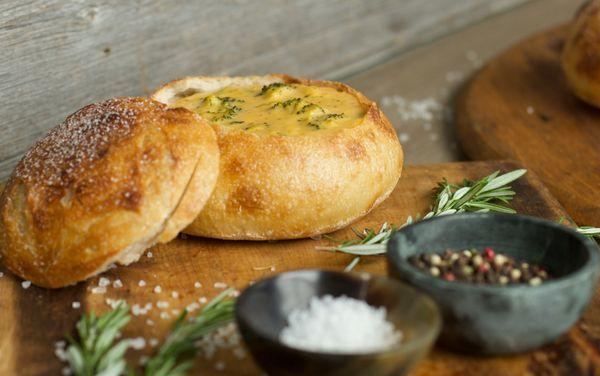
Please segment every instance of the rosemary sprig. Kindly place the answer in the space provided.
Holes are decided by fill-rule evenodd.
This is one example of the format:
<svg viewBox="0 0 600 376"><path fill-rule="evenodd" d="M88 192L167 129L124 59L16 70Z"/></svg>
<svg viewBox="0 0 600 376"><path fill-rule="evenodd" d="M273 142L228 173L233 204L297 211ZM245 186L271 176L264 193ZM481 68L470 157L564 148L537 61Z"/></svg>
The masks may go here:
<svg viewBox="0 0 600 376"><path fill-rule="evenodd" d="M175 324L171 332L157 352L148 362L145 369L145 376L181 376L186 375L193 365L193 360L197 353L195 342L204 336L224 325L232 321L234 316L234 301L224 299L231 294L232 288L224 291L215 298L203 309L199 315L188 321L184 320L188 312L184 311Z"/></svg>
<svg viewBox="0 0 600 376"><path fill-rule="evenodd" d="M582 226L575 229L582 234L588 237L592 238L596 237L596 238L600 239L600 228L596 227L588 226Z"/></svg>
<svg viewBox="0 0 600 376"><path fill-rule="evenodd" d="M447 215L462 212L486 212L491 211L509 213L516 213L513 209L507 206L516 193L511 190L509 184L525 174L526 170L520 169L501 175L497 171L477 181L470 181L466 180L460 185L449 184L445 178L438 184L434 194L434 200L431 211L426 214L423 219L435 216ZM325 247L321 246L315 248L319 250L337 251L359 256L384 254L386 250L386 245L396 229L386 222L377 231L368 228L360 232L353 229L359 240L351 240L342 242L336 246ZM359 262L355 259L345 268L351 270ZM409 216L402 227L413 222L413 218Z"/></svg>
<svg viewBox="0 0 600 376"><path fill-rule="evenodd" d="M579 227L575 227L575 230L582 234L583 235L592 239L596 238L600 239L600 228L596 227L588 226L581 226ZM564 216L561 216L558 221L558 223L563 224L568 221L567 220Z"/></svg>
<svg viewBox="0 0 600 376"><path fill-rule="evenodd" d="M134 368L127 365L124 356L130 344L130 340L122 340L115 344L115 340L123 327L130 321L129 306L122 302L114 309L97 318L93 312L83 316L76 325L79 341L67 336L70 344L67 350L67 360L75 376L117 376L125 374L127 368L127 375L136 375ZM233 320L234 301L225 299L231 294L232 288L224 291L205 306L198 316L186 320L187 310L183 312L174 325L173 329L155 355L150 358L144 370L138 374L146 376L181 376L186 375L193 365L193 359L197 352L195 342L199 339Z"/></svg>
<svg viewBox="0 0 600 376"><path fill-rule="evenodd" d="M360 256L357 256L352 260L350 264L349 264L345 267L344 272L349 272L353 270L356 265L360 262Z"/></svg>
<svg viewBox="0 0 600 376"><path fill-rule="evenodd" d="M113 310L98 317L92 312L88 315L84 315L76 325L80 342L75 341L72 337L66 336L70 343L67 349L67 360L74 374L78 376L91 376L95 375L112 376L122 375L126 367L124 355L129 345L129 340L122 340L115 345L114 342L120 331L130 320L128 305L122 302Z"/></svg>

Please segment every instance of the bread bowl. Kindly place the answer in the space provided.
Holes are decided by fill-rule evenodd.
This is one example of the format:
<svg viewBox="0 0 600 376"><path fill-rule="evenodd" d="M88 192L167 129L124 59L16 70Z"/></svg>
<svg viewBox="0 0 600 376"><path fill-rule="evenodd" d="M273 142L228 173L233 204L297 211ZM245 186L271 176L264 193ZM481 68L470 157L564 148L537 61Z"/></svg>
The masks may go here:
<svg viewBox="0 0 600 376"><path fill-rule="evenodd" d="M71 115L36 144L16 166L0 198L0 251L2 263L16 274L40 286L54 288L73 284L106 269L113 262L128 264L138 259L143 250L158 242L167 242L193 220L210 195L217 179L219 154L214 130L197 115L184 109L169 109L162 104L145 98L119 98L87 106Z"/></svg>
<svg viewBox="0 0 600 376"><path fill-rule="evenodd" d="M569 85L574 94L584 101L596 107L600 108L600 0L593 0L583 6L578 12L574 20L569 29L561 58L563 71L564 71Z"/></svg>
<svg viewBox="0 0 600 376"><path fill-rule="evenodd" d="M188 77L168 83L155 92L152 98L171 107L183 107L198 113L211 123L217 135L221 156L219 177L212 195L198 216L184 231L188 234L225 239L268 240L302 238L330 232L345 226L363 216L389 196L400 177L403 160L403 153L394 129L375 103L357 91L341 83L294 78L286 75L239 77Z"/></svg>

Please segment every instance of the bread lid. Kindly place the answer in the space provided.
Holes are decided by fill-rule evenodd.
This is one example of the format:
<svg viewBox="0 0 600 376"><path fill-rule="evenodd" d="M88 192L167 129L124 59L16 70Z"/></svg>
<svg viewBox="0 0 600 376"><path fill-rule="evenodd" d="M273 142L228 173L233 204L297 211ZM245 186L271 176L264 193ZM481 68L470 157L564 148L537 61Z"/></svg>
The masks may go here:
<svg viewBox="0 0 600 376"><path fill-rule="evenodd" d="M184 109L169 109L163 104L144 98L118 98L87 106L71 115L35 145L17 165L0 199L0 251L3 263L16 274L43 287L59 287L75 283L104 270L113 262L127 264L138 259L144 250L156 243L169 241L195 218L212 193L218 175L219 153L214 130L197 115Z"/></svg>

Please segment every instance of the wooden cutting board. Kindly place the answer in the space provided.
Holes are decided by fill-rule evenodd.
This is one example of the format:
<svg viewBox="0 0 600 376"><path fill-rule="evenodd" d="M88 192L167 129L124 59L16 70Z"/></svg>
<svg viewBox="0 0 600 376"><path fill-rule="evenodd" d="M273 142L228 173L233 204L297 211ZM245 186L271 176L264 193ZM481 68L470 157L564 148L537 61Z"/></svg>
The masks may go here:
<svg viewBox="0 0 600 376"><path fill-rule="evenodd" d="M58 375L64 365L54 356L54 342L63 338L64 333L73 331L75 323L83 311L107 311L106 299L125 299L130 305L152 303L154 307L146 315L134 316L123 335L127 337L138 337L162 339L176 316L170 310L180 309L204 296L209 299L221 291L213 285L219 282L242 289L252 281L283 271L301 268L343 269L353 257L348 255L314 250L314 246L329 244L328 240L305 240L270 242L239 242L180 237L170 243L151 248L152 257L145 256L137 263L125 268L115 268L101 275L113 281L121 279L123 288L109 287L105 294L94 294L89 290L98 285L99 277L73 287L57 290L46 290L32 286L23 290L20 280L6 271L0 281L0 375ZM600 369L600 294L596 294L594 302L578 326L554 344L534 352L512 357L484 358L459 355L437 349L415 370L414 375L495 375L550 374L561 372L568 375L589 374ZM377 226L386 221L402 224L408 215L427 213L432 189L444 176L453 182L482 177L496 170L508 171L521 167L513 162L491 161L408 167L391 197L354 227ZM534 174L528 174L513 185L517 194L513 204L519 212L555 220L567 214ZM197 374L242 375L261 375L247 354L242 360L240 350L228 349L219 351L210 360L200 355L197 364ZM385 259L379 256L366 258L357 266L357 270L386 275ZM153 347L147 346L142 351L130 351L130 359L135 365L142 354L151 354ZM332 235L340 239L352 236L349 228ZM169 302L168 310L155 307L158 301ZM152 291L159 284L163 292L157 294ZM72 308L73 301L82 303L79 309ZM168 312L169 318L161 319L160 312ZM200 289L194 286L196 281L202 282ZM220 372L215 367L225 367ZM155 325L148 325L149 318ZM175 290L179 296L171 296ZM139 286L142 279L146 285Z"/></svg>
<svg viewBox="0 0 600 376"><path fill-rule="evenodd" d="M561 26L521 42L491 61L470 80L457 97L456 124L461 145L471 159L515 159L534 170L568 211L579 225L600 226L600 206L597 201L600 196L600 110L586 104L575 97L568 88L559 60L567 26Z"/></svg>

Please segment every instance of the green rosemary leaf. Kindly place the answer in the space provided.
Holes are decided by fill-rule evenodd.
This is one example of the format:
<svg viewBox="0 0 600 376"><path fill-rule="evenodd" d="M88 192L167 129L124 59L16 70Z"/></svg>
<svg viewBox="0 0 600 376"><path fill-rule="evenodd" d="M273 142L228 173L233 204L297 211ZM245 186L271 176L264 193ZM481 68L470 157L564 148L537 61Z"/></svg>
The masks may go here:
<svg viewBox="0 0 600 376"><path fill-rule="evenodd" d="M78 336L78 342L67 335L70 344L66 350L66 357L71 369L76 376L118 376L126 374L130 376L137 376L135 369L126 363L124 356L130 344L130 340L122 340L115 344L115 340L124 326L130 321L129 308L127 304L120 302L115 309L97 317L93 312L82 316L76 325ZM186 320L187 312L182 313L174 325L173 329L155 355L150 359L141 375L150 376L182 376L187 375L193 365L193 360L197 352L195 341L233 320L234 301L226 298L231 294L232 288L224 291L206 305L197 317Z"/></svg>
<svg viewBox="0 0 600 376"><path fill-rule="evenodd" d="M232 288L224 291L205 306L198 316L186 321L187 311L185 311L181 314L167 338L156 354L148 361L145 371L145 376L158 376L185 375L193 365L193 360L197 352L195 342L207 334L224 325L232 321L234 317L234 301L225 299L233 292Z"/></svg>
<svg viewBox="0 0 600 376"><path fill-rule="evenodd" d="M334 251L338 251L349 254L360 256L376 255L385 253L385 245L388 239L385 239L385 241L381 243L375 244L358 244L341 247L337 247L333 248Z"/></svg>
<svg viewBox="0 0 600 376"><path fill-rule="evenodd" d="M344 270L345 272L349 272L353 270L355 266L359 263L360 259L360 256L356 256L351 262L351 263L346 266Z"/></svg>
<svg viewBox="0 0 600 376"><path fill-rule="evenodd" d="M591 238L592 238L596 237L600 239L600 228L596 227L588 226L582 226L575 229L582 234Z"/></svg>
<svg viewBox="0 0 600 376"><path fill-rule="evenodd" d="M124 354L129 345L128 340L123 340L114 345L114 342L120 331L130 320L128 304L120 303L115 309L98 317L93 312L82 317L76 325L79 338L79 343L68 336L70 344L66 352L67 360L75 376L90 376L94 375L113 376L121 375L125 371L126 365Z"/></svg>
<svg viewBox="0 0 600 376"><path fill-rule="evenodd" d="M493 175L495 176L485 185L481 191L482 193L496 189L505 186L510 183L518 179L524 175L528 171L524 169L518 169L502 175L496 177L497 173L491 175L487 178L489 178Z"/></svg>
<svg viewBox="0 0 600 376"><path fill-rule="evenodd" d="M485 209L490 211L513 214L517 212L514 209L501 205L491 203L487 202L471 202L465 204L465 208L469 211L476 211L470 209Z"/></svg>

